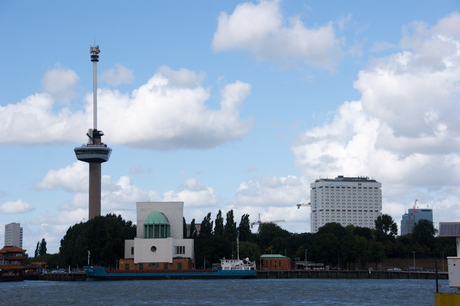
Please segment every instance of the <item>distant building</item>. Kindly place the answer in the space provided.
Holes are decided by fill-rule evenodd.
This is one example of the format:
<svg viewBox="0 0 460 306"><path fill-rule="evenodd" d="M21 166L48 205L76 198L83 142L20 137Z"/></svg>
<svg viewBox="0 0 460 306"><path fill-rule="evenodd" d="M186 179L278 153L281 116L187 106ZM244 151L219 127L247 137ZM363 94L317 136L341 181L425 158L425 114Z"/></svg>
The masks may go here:
<svg viewBox="0 0 460 306"><path fill-rule="evenodd" d="M17 246L20 248L24 247L23 246L23 229L20 225L20 223L13 223L15 222L8 224L5 225L5 236L4 245L7 246Z"/></svg>
<svg viewBox="0 0 460 306"><path fill-rule="evenodd" d="M135 239L125 240L125 258L119 261L119 270L166 270L189 269L193 268L194 254L194 239L184 239L183 234L183 202L136 202L137 214L137 230Z"/></svg>
<svg viewBox="0 0 460 306"><path fill-rule="evenodd" d="M17 246L4 246L0 251L0 280L7 280L9 276L18 276L23 275L25 267L23 264L23 260L26 259L25 254L25 250Z"/></svg>
<svg viewBox="0 0 460 306"><path fill-rule="evenodd" d="M334 222L346 226L351 224L355 226L371 228L375 228L375 219L382 214L382 200L381 183L367 177L349 177L339 176L334 179L318 179L311 183L310 197L311 205L311 232L316 233L318 229L328 223Z"/></svg>
<svg viewBox="0 0 460 306"><path fill-rule="evenodd" d="M291 259L288 257L278 254L263 254L260 258L260 265L259 269L264 270L290 270L291 268Z"/></svg>
<svg viewBox="0 0 460 306"><path fill-rule="evenodd" d="M401 235L411 234L413 229L413 228L418 221L423 219L426 220L433 222L433 214L432 209L425 208L423 209L416 208L412 209L409 209L407 213L406 213L402 216L401 225Z"/></svg>

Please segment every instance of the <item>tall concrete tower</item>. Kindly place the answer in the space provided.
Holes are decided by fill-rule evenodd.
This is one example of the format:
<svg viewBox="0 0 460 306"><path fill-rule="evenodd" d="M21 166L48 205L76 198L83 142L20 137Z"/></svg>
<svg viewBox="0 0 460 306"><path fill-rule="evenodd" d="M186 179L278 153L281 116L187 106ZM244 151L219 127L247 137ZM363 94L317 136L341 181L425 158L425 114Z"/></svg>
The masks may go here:
<svg viewBox="0 0 460 306"><path fill-rule="evenodd" d="M104 135L102 131L97 130L97 63L99 60L99 45L90 46L91 60L93 63L93 128L88 130L88 143L74 149L77 159L89 163L89 219L92 219L97 216L101 216L101 163L108 161L112 150L106 144L102 143L101 138Z"/></svg>

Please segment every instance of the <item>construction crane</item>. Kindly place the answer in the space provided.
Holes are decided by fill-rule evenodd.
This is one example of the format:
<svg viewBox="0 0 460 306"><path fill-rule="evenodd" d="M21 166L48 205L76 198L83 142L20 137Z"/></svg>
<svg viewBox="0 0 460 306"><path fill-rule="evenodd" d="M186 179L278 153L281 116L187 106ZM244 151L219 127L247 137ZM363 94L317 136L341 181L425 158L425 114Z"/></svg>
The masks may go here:
<svg viewBox="0 0 460 306"><path fill-rule="evenodd" d="M258 215L259 220L252 223L251 224L251 228L253 228L253 226L257 224L258 225L260 226L262 224L270 223L285 222L285 220L280 220L266 221L261 222L263 221L261 221L260 212Z"/></svg>
<svg viewBox="0 0 460 306"><path fill-rule="evenodd" d="M306 206L311 207L311 203L309 202L310 203L303 202L299 204L296 204L296 205L299 210L301 206Z"/></svg>
<svg viewBox="0 0 460 306"><path fill-rule="evenodd" d="M412 211L411 212L409 228L408 233L411 233L415 217L416 209L415 211L416 207L416 204L418 200L416 198L415 200Z"/></svg>

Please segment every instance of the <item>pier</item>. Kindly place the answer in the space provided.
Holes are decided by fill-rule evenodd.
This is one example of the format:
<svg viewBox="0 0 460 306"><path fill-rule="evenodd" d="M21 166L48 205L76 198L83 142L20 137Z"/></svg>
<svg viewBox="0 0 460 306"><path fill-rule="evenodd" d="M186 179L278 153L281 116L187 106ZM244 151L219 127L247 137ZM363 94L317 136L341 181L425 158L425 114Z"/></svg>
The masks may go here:
<svg viewBox="0 0 460 306"><path fill-rule="evenodd" d="M259 279L280 279L301 278L324 279L429 279L436 280L436 272L410 271L371 271L371 273L366 270L258 270L256 278ZM31 280L66 281L85 281L86 277L85 273L81 272L79 273L51 273L26 277L26 279ZM448 272L438 272L438 279L448 279Z"/></svg>
<svg viewBox="0 0 460 306"><path fill-rule="evenodd" d="M410 271L383 271L375 270L371 271L363 270L257 270L257 278L261 279L268 278L306 278L329 279L432 279L436 279L436 272ZM448 272L438 272L438 279L448 279Z"/></svg>

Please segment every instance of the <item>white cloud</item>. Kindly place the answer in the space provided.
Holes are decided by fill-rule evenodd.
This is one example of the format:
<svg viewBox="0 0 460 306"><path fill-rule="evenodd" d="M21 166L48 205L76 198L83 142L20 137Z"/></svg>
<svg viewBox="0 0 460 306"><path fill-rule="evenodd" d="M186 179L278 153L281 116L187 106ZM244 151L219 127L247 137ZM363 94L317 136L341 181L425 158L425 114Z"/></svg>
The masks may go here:
<svg viewBox="0 0 460 306"><path fill-rule="evenodd" d="M115 64L114 68L112 68L101 73L101 74L100 78L108 84L112 86L116 86L122 84L127 84L131 83L134 79L134 71L129 69L124 66L120 64Z"/></svg>
<svg viewBox="0 0 460 306"><path fill-rule="evenodd" d="M186 207L212 207L218 205L220 200L220 197L214 193L214 189L210 187L205 186L200 183L195 179L190 178L186 180L186 181L181 187L182 190L178 192L172 191L173 190L164 193L160 196L156 195L152 195L152 199L155 199L159 201L183 201Z"/></svg>
<svg viewBox="0 0 460 306"><path fill-rule="evenodd" d="M216 51L235 50L249 50L258 60L273 60L285 63L292 61L301 62L330 70L334 68L343 55L341 48L342 40L336 37L333 23L329 22L328 24L310 29L303 24L299 17L289 17L287 26L280 9L278 1L262 1L258 4L244 3L237 6L231 15L221 11L218 22L218 27L214 35L212 46ZM342 20L344 24L348 20Z"/></svg>
<svg viewBox="0 0 460 306"><path fill-rule="evenodd" d="M386 51L384 50L392 49L397 47L397 45L388 42L382 41L375 41L373 45L370 50L370 51L375 52Z"/></svg>
<svg viewBox="0 0 460 306"><path fill-rule="evenodd" d="M209 109L206 103L210 96L210 91L199 84L204 77L186 69L174 71L166 67L161 67L160 72L156 74L144 85L137 89L130 95L106 89L98 89L98 128L105 132L104 142L111 144L124 144L132 147L168 150L182 148L210 148L235 139L239 139L248 134L253 125L252 120L244 121L239 116L238 107L250 93L251 85L239 81L225 86L221 92L221 110ZM92 94L87 94L85 110L72 111L68 108L54 109L54 101L50 95L42 93L30 96L18 103L0 107L0 144L32 145L81 141L86 141L85 133L92 124Z"/></svg>
<svg viewBox="0 0 460 306"><path fill-rule="evenodd" d="M110 176L103 176L101 179L101 204L102 210L109 212L115 210L135 210L135 203L143 201L183 201L186 206L204 207L209 206L209 207L219 205L220 197L214 193L214 189L203 185L195 179L190 178L185 181L178 192L171 190L159 195L155 190L150 191L142 189L134 185L129 176L121 176L117 181L112 181ZM71 165L57 170L50 170L39 183L35 184L34 188L37 190L52 190L60 188L66 191L72 192L76 192L71 200L61 205L59 209L63 211L71 211L83 209L87 210L88 202L88 164L77 161Z"/></svg>
<svg viewBox="0 0 460 306"><path fill-rule="evenodd" d="M80 191L84 191L88 189L89 172L88 168L88 164L76 160L73 164L61 169L57 170L49 170L42 180L34 185L35 190L51 190L61 188L67 191L73 192Z"/></svg>
<svg viewBox="0 0 460 306"><path fill-rule="evenodd" d="M196 74L196 73L187 69L183 68L179 69L179 71L175 71L170 68L166 66L161 66L157 71L168 80L168 86L172 88L176 88L195 89L201 87L200 83L205 79L206 75L205 73Z"/></svg>
<svg viewBox="0 0 460 306"><path fill-rule="evenodd" d="M10 214L25 213L35 209L32 205L20 199L16 201L8 201L0 205L0 213L5 214Z"/></svg>
<svg viewBox="0 0 460 306"><path fill-rule="evenodd" d="M340 17L336 22L340 30L342 30L346 29L349 23L351 22L352 18L352 14L350 13L348 13L346 17Z"/></svg>
<svg viewBox="0 0 460 306"><path fill-rule="evenodd" d="M83 209L78 209L71 211L64 211L57 215L53 213L47 213L43 215L38 216L31 220L30 224L34 225L49 226L58 226L63 225L65 229L74 224L81 222L88 217L88 213Z"/></svg>
<svg viewBox="0 0 460 306"><path fill-rule="evenodd" d="M58 67L58 68L47 71L44 76L42 80L42 84L43 90L51 95L55 99L59 102L67 104L75 97L74 87L80 79L75 72L71 70Z"/></svg>
<svg viewBox="0 0 460 306"><path fill-rule="evenodd" d="M360 101L346 102L338 108L334 117L330 123L308 130L292 148L296 158L296 164L301 168L303 176L309 181L313 181L317 176L334 177L338 175L353 176L371 176L383 183L384 211L389 213L398 221L404 212L404 207L408 208L416 197L423 203L430 203L435 210L435 220L460 216L460 207L455 199L460 195L459 190L453 187L459 185L460 158L458 154L460 146L459 103L458 99L460 88L460 15L455 13L439 21L438 25L428 29L423 23L412 24L413 34L406 33L400 44L401 48L411 48L385 57L374 59L367 69L360 72L354 86L363 94ZM449 207L450 214L437 213L436 208L444 206Z"/></svg>
<svg viewBox="0 0 460 306"><path fill-rule="evenodd" d="M127 176L121 176L118 180L114 181L111 180L110 176L103 176L101 180L101 204L102 214L108 213L117 210L135 210L135 203L141 201L147 201L148 199L149 192L138 187L132 184L131 179ZM80 192L75 193L71 201L69 201L60 206L59 209L63 211L71 211L83 209L87 212L88 206L88 192L84 192L88 190L88 180L86 180L83 185ZM53 188L58 186L65 187L65 185L56 184Z"/></svg>
<svg viewBox="0 0 460 306"><path fill-rule="evenodd" d="M112 183L110 180L110 177L106 176L105 182L103 182L102 187L103 192L102 197L102 204L103 209L111 211L115 209L122 210L135 210L135 203L141 201L148 201L148 191L142 189L132 184L131 180L128 176L124 176L120 177L117 181Z"/></svg>
<svg viewBox="0 0 460 306"><path fill-rule="evenodd" d="M48 143L64 143L81 139L81 134L86 132L91 123L91 117L88 115L84 115L82 111L71 112L69 108L63 108L59 110L54 110L54 100L49 94L41 93L30 96L16 104L9 104L4 107L0 106L0 143L12 145L38 145Z"/></svg>
<svg viewBox="0 0 460 306"><path fill-rule="evenodd" d="M295 207L295 205L307 199L309 192L309 184L301 178L298 178L294 176L278 177L275 175L267 175L254 180L241 183L236 192L235 201L234 206L244 206L269 207L284 207L288 206Z"/></svg>

